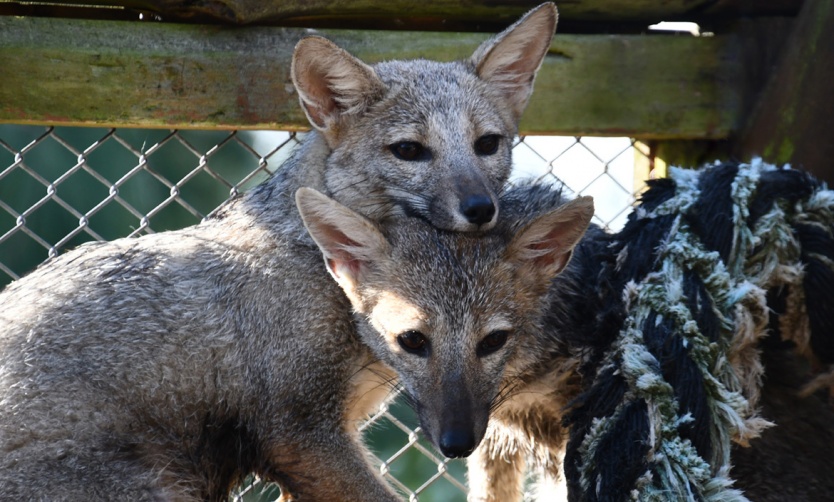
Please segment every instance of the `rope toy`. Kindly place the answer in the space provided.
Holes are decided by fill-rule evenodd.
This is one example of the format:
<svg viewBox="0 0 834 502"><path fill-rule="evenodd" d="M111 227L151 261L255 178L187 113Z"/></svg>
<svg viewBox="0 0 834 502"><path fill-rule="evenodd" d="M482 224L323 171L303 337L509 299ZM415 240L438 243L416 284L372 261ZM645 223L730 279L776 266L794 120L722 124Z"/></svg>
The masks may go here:
<svg viewBox="0 0 834 502"><path fill-rule="evenodd" d="M767 165L758 159L749 164L723 163L697 171L672 169L670 178L652 181L622 232L590 238L579 265L585 280L596 285L594 304L582 308L594 313L592 323L568 341L582 362L584 390L565 420L571 431L566 453L565 469L571 501L637 500L642 501L747 501L746 496L732 487L730 450L732 441L744 446L771 424L756 413L763 373L758 344L770 331L790 341L822 371L807 389L809 393L834 382L834 372L823 370L834 362L834 305L834 192L804 172Z"/></svg>

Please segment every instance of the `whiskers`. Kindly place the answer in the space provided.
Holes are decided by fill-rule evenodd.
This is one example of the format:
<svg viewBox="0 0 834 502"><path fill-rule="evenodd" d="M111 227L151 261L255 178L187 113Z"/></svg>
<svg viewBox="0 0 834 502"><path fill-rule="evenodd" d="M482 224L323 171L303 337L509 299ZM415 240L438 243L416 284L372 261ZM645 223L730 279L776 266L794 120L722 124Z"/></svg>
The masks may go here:
<svg viewBox="0 0 834 502"><path fill-rule="evenodd" d="M372 359L367 361L354 371L351 376L351 380L355 380L361 373L366 372L372 375L367 380L373 380L373 384L357 397L361 399L381 388L389 388L384 400L389 402L401 389L397 375L393 370L386 371L381 369L379 360Z"/></svg>
<svg viewBox="0 0 834 502"><path fill-rule="evenodd" d="M329 187L331 191L331 195L337 197L344 192L354 189L361 185L370 185L370 176L354 176L349 182L347 181L343 184L341 186ZM363 186L361 191L365 191L365 187Z"/></svg>
<svg viewBox="0 0 834 502"><path fill-rule="evenodd" d="M395 205L399 207L402 213L408 216L427 219L430 212L431 203L431 199L422 193L412 192L402 189L390 186L387 190L387 194L389 198Z"/></svg>
<svg viewBox="0 0 834 502"><path fill-rule="evenodd" d="M545 395L541 390L534 390L529 387L527 380L518 376L511 376L506 378L499 391L490 404L489 410L490 416L510 399L526 394L531 395Z"/></svg>
<svg viewBox="0 0 834 502"><path fill-rule="evenodd" d="M521 379L516 377L511 377L504 383L503 383L495 397L490 404L489 409L490 416L505 403L509 399L517 394L516 391L521 385L523 383Z"/></svg>
<svg viewBox="0 0 834 502"><path fill-rule="evenodd" d="M355 176L334 187L330 187L332 195L335 199L374 220L382 221L395 216L404 215L426 219L429 211L431 200L422 194L390 186L377 186L374 180L369 176Z"/></svg>

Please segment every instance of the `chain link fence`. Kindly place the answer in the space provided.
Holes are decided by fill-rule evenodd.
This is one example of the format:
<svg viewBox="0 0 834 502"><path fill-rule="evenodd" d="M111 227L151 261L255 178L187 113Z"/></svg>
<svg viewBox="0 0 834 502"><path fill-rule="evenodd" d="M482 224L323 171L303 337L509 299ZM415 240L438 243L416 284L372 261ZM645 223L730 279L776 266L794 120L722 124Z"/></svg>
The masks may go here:
<svg viewBox="0 0 834 502"><path fill-rule="evenodd" d="M195 224L228 198L263 181L278 168L303 137L303 133L275 131L213 131L77 128L0 125L0 287L19 277L46 260L89 240L107 240L168 230ZM635 182L635 167L645 156L644 150L627 138L555 137L520 137L514 143L514 179L531 177L544 182L562 183L568 193L595 196L597 223L615 231L622 226L641 184ZM361 427L369 447L375 453L384 476L412 501L465 501L465 463L445 459L422 437L413 411L393 397ZM232 497L239 501L275 500L280 494L278 488L253 479L244 484Z"/></svg>

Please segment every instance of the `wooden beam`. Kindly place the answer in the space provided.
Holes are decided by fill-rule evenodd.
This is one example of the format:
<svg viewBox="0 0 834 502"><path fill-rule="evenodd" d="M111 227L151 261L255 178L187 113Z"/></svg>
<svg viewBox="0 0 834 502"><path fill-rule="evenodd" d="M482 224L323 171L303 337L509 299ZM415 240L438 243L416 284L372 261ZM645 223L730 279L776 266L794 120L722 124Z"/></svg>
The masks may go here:
<svg viewBox="0 0 834 502"><path fill-rule="evenodd" d="M793 29L781 57L781 62L775 67L750 119L735 147L738 157L745 159L758 155L770 162L779 164L790 163L795 167L802 168L829 182L834 184L834 99L832 93L834 78L834 40L829 29L834 23L834 3L830 0L807 0L802 11L795 21Z"/></svg>
<svg viewBox="0 0 834 502"><path fill-rule="evenodd" d="M20 1L0 0L0 4L17 5L28 8L41 4L45 7L66 5L83 7L122 8L154 13L166 20L182 21L211 19L218 22L242 25L261 24L304 26L334 26L335 22L347 27L352 23L372 24L379 28L395 29L399 26L430 26L442 30L443 24L458 25L463 22L473 30L479 25L493 26L510 23L527 10L540 4L543 0L472 0L465 2L454 0L425 0L416 4L410 0L216 0L196 2L192 0L68 0ZM557 2L562 20L600 22L643 22L647 24L664 20L694 20L756 15L795 15L803 0L758 0L754 2L742 0L565 0Z"/></svg>
<svg viewBox="0 0 834 502"><path fill-rule="evenodd" d="M289 63L294 44L310 30L261 27L237 28L202 25L0 17L0 122L69 125L214 128L295 129L307 127L289 78ZM739 115L740 102L738 53L733 37L557 35L540 73L533 98L521 124L525 133L622 135L646 138L725 138L732 132ZM481 34L346 31L336 30L320 32L366 61L421 57L444 60L466 58L486 36Z"/></svg>

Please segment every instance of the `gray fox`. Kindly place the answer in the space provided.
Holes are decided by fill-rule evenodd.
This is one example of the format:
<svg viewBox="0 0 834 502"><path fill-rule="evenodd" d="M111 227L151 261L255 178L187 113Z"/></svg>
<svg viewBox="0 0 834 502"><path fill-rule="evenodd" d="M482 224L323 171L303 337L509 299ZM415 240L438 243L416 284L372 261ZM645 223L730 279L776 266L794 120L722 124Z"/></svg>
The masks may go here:
<svg viewBox="0 0 834 502"><path fill-rule="evenodd" d="M550 282L563 270L594 214L591 197L582 197L563 204L521 228L518 219L491 234L470 237L442 232L432 235L421 228L421 220L401 221L381 233L379 229L343 206L310 189L300 189L297 195L298 205L307 228L323 252L328 271L346 293L357 315L358 334L382 361L395 370L419 416L425 433L448 458L470 455L485 434L490 410L506 372L516 372L519 358L530 357L529 336L538 329ZM507 228L518 231L510 243L506 245L510 233Z"/></svg>
<svg viewBox="0 0 834 502"><path fill-rule="evenodd" d="M322 38L312 37L298 42L291 71L302 105L315 129L287 165L267 182L222 206L199 225L176 231L86 245L54 259L0 292L0 493L11 499L74 500L220 500L248 472L276 482L299 500L397 500L397 495L372 471L354 426L389 390L381 384L396 375L363 340L371 339L351 312L352 303L327 274L318 249L304 228L293 197L301 186L316 189L361 215L353 218L369 228L378 223L396 228L401 220L423 243L454 238L433 228L461 231L488 230L498 222L498 196L510 170L510 143L555 29L556 9L545 3L478 48L468 62L442 63L425 61L391 62L368 66ZM448 454L464 455L472 442L459 425L427 426ZM476 329L500 333L480 345L487 351L524 315L508 314ZM483 395L470 397L476 441L487 418L476 407ZM535 293L522 290L505 311ZM419 253L432 267L435 260L430 247ZM547 251L524 248L517 256Z"/></svg>
<svg viewBox="0 0 834 502"><path fill-rule="evenodd" d="M511 171L511 142L532 90L533 80L550 46L557 18L554 4L544 4L524 16L517 23L478 48L469 61L442 63L424 60L383 62L370 67L323 38L311 36L298 42L291 73L304 110L317 133L300 148L300 154L279 177L279 185L317 188L349 207L377 221L402 214L423 217L438 228L461 231L486 230L496 223L499 211L496 198Z"/></svg>

